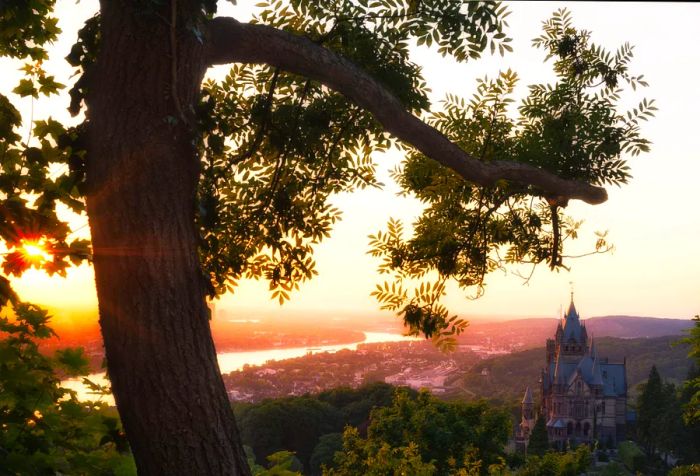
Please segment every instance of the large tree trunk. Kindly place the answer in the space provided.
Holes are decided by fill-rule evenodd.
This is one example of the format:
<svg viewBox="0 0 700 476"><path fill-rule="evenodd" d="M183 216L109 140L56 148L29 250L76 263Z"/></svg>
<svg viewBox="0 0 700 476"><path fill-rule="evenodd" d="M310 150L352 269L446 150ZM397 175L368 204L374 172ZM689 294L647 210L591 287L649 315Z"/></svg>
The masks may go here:
<svg viewBox="0 0 700 476"><path fill-rule="evenodd" d="M101 6L102 38L98 60L90 74L88 105L88 210L94 250L94 265L101 323L112 389L140 475L236 475L249 473L216 358L205 301L205 285L198 258L194 209L199 169L191 106L196 102L205 67L200 43L182 19L196 19L196 6L188 6L186 0L178 1L175 30L172 26L171 6L156 7L157 2L142 2L158 9L150 14L129 3L104 0ZM172 34L175 33L177 55L174 63Z"/></svg>

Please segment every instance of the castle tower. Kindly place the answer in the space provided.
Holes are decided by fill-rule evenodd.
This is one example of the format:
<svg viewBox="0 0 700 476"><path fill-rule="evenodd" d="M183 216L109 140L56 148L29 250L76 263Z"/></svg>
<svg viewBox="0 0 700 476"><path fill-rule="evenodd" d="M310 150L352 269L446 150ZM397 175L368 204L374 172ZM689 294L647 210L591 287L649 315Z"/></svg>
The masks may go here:
<svg viewBox="0 0 700 476"><path fill-rule="evenodd" d="M572 291L570 305L564 317L564 322L560 333L558 327L556 335L556 358L562 357L565 362L570 362L577 361L585 355L588 351L588 341L587 330L580 320L580 316L576 309L573 298L573 293Z"/></svg>
<svg viewBox="0 0 700 476"><path fill-rule="evenodd" d="M521 431L525 438L529 437L535 424L534 402L532 392L529 386L528 386L521 404Z"/></svg>
<svg viewBox="0 0 700 476"><path fill-rule="evenodd" d="M540 374L541 392L541 414L545 419L550 442L562 448L567 442L588 443L594 440L617 442L625 438L627 388L626 361L612 362L600 356L600 343L589 337L585 324L581 320L575 305L572 292L570 305L555 329L554 338L547 340L546 365ZM528 388L522 401L522 419L516 430L521 434L530 434L534 426L534 411L531 392Z"/></svg>

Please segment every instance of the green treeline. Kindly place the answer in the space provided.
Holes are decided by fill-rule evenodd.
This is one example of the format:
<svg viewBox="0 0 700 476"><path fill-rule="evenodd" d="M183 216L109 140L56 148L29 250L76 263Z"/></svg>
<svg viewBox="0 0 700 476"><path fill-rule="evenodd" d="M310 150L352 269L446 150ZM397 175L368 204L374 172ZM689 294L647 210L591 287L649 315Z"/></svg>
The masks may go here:
<svg viewBox="0 0 700 476"><path fill-rule="evenodd" d="M636 441L620 444L618 455L583 445L561 454L550 450L543 419L536 425L527 457L508 447L513 421L509 410L484 401L442 401L424 391L418 392L377 382L357 389L337 388L315 395L268 400L255 404L238 403L233 406L254 476L322 475L327 476L382 475L577 475L582 474L623 475L638 471L651 475L664 475L674 463L685 465L672 470L674 476L697 474L700 460L700 421L697 417L697 383L700 373L692 367L683 385L675 385L663 371L676 368L666 357L669 353L688 352L684 346L664 347L669 340L649 339L640 361L654 354L658 360L638 390L637 403L629 402L637 411L637 424L628 432ZM88 364L82 349L65 349L50 357L39 353L37 342L53 335L46 311L31 305L19 305L12 319L0 315L0 475L33 475L56 474L126 476L135 475L135 466L116 410L99 403L79 401L74 393L60 386L63 377L87 374ZM691 338L685 339L692 349L700 349L700 319ZM593 471L594 458L603 463L615 460ZM639 341L621 341L638 349ZM618 348L608 353L624 352Z"/></svg>
<svg viewBox="0 0 700 476"><path fill-rule="evenodd" d="M331 459L334 452L341 448L342 440L340 436L347 425L367 431L371 409L389 406L392 402L394 387L383 383L374 383L358 389L337 388L312 396L294 397L266 400L258 404L237 403L232 406L244 444L252 449L259 464L263 463L269 455L284 450L293 451L305 468L319 468L321 462L329 462L328 458L320 457L325 448Z"/></svg>
<svg viewBox="0 0 700 476"><path fill-rule="evenodd" d="M376 383L357 389L339 388L313 396L268 400L258 404L235 404L234 409L244 443L251 448L259 465L272 454L282 450L293 450L307 474L322 474L321 465L327 465L327 475L387 474L404 471L408 474L454 474L458 471L504 464L504 448L511 433L511 418L508 412L490 406L484 402L443 402L427 393Z"/></svg>

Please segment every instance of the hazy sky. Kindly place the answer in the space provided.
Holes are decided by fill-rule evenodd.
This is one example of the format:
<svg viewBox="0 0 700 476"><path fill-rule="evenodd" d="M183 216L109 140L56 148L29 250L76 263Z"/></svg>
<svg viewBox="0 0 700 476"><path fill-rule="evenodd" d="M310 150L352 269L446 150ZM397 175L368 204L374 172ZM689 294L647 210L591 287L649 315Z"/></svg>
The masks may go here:
<svg viewBox="0 0 700 476"><path fill-rule="evenodd" d="M497 273L487 278L486 295L477 301L467 299L467 293L453 287L445 303L462 317L497 316L557 316L561 305L568 304L569 282L574 282L577 306L583 317L608 314L622 314L689 318L700 312L700 222L698 184L700 177L697 113L700 109L700 94L696 85L700 70L700 53L695 32L700 20L700 4L665 4L540 2L510 4L509 31L515 51L505 57L487 56L475 63L457 64L428 49L416 49L414 59L422 66L436 107L447 92L471 96L476 79L510 67L521 75L520 94L524 94L527 84L551 80L550 66L543 64L543 52L532 48L529 41L540 33L541 22L564 5L572 11L576 26L593 31L593 41L613 50L626 41L636 46L631 72L644 75L651 86L631 96L633 106L643 97L656 99L659 110L652 122L642 124L644 135L652 141L652 152L630 160L632 180L626 187L608 189L610 199L604 205L590 206L576 201L566 211L585 222L580 240L566 252L570 254L588 251L593 247L595 230L608 230L615 252L569 261L571 272L552 273L545 267L538 268L528 285L511 273ZM396 196L397 189L386 174L402 158L398 152L376 155L385 189L363 191L336 197L335 202L344 212L344 220L336 226L333 236L317 248L318 277L303 286L283 308L269 300L265 282L242 282L234 296L224 296L216 307L234 314L280 316L309 312L380 313L369 293L379 279L375 272L378 262L367 255L367 235L383 228L389 216L409 222L421 212L417 201ZM70 271L68 279L50 278L32 270L15 283L23 298L46 304L64 313L72 309L95 310L96 300L91 269L86 266ZM62 61L75 37L75 30L97 5L95 1L58 1L58 15L65 34L55 46L55 59L44 65L66 83L70 74ZM49 105L37 103L34 108L35 120L50 115L66 120L67 98L62 98ZM7 61L0 63L0 89L4 94L20 75ZM236 8L222 1L222 12L246 20L252 1L239 0ZM29 99L21 103L27 112L30 107ZM77 234L87 233L85 226Z"/></svg>

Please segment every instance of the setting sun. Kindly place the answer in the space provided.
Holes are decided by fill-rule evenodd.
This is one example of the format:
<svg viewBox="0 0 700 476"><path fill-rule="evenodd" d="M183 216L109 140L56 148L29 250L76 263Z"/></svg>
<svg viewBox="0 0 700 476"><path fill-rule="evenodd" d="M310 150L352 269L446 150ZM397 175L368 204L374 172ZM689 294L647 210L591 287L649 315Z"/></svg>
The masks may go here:
<svg viewBox="0 0 700 476"><path fill-rule="evenodd" d="M21 246L20 251L26 260L33 263L39 263L43 261L51 259L51 254L47 249L44 240L29 240L23 241Z"/></svg>

